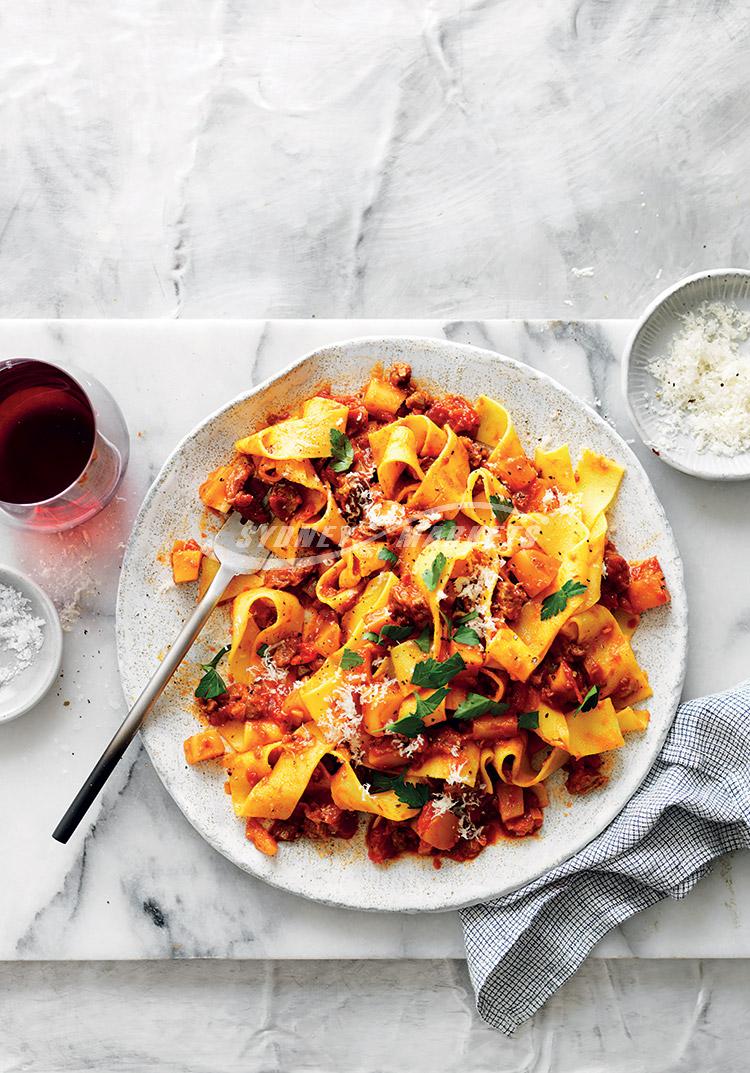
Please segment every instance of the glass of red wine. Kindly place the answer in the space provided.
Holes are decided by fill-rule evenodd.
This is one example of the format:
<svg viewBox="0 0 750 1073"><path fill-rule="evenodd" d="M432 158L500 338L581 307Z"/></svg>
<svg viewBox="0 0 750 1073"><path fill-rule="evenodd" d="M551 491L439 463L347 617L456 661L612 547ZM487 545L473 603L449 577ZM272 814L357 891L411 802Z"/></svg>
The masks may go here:
<svg viewBox="0 0 750 1073"><path fill-rule="evenodd" d="M30 358L0 359L0 517L16 526L41 532L55 532L69 529L93 517L111 500L125 471L129 455L129 437L123 415L109 392L95 378L80 370Z"/></svg>

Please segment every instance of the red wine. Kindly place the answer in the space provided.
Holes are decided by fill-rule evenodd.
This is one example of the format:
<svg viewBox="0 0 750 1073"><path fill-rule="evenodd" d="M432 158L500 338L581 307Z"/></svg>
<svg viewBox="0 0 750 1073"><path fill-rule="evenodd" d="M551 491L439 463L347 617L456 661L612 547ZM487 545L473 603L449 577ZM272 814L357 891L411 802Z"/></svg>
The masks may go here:
<svg viewBox="0 0 750 1073"><path fill-rule="evenodd" d="M57 496L81 476L91 457L95 436L95 417L90 403L81 386L61 369L41 361L22 359L5 364L0 361L0 500L10 504L39 503Z"/></svg>

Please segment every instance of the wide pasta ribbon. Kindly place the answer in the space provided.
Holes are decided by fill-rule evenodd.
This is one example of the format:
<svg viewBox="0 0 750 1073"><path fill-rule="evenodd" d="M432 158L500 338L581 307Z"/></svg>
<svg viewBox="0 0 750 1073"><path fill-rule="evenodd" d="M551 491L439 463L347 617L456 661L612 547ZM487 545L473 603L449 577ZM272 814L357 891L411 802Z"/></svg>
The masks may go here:
<svg viewBox="0 0 750 1073"><path fill-rule="evenodd" d="M560 630L573 615L597 603L600 595L601 573L606 526L604 516L600 514L590 531L575 514L559 511L549 515L529 515L528 529L544 552L559 561L560 565L555 583L557 591L570 581L586 586L583 593L570 597L560 612L546 619L541 617L545 594L541 593L526 603L514 625L502 624L488 646L487 653L490 664L501 667L519 681L525 681L543 658Z"/></svg>
<svg viewBox="0 0 750 1073"><path fill-rule="evenodd" d="M600 697L613 696L617 707L621 708L638 703L652 695L647 674L638 663L631 645L614 616L607 608L597 604L571 618L565 628L565 634L585 648L584 665L592 680L601 682Z"/></svg>
<svg viewBox="0 0 750 1073"><path fill-rule="evenodd" d="M328 398L316 396L303 403L301 416L281 421L237 441L236 448L239 453L279 460L297 460L331 457L332 451L330 431L334 429L343 433L345 429L349 411L347 406Z"/></svg>
<svg viewBox="0 0 750 1073"><path fill-rule="evenodd" d="M251 683L263 665L257 651L261 645L271 646L292 635L301 633L304 622L304 613L300 602L293 594L280 590L264 587L244 592L235 598L232 609L232 644L229 656L229 669L234 681L242 683ZM269 625L261 629L252 614L253 606L260 601L271 604L276 617Z"/></svg>

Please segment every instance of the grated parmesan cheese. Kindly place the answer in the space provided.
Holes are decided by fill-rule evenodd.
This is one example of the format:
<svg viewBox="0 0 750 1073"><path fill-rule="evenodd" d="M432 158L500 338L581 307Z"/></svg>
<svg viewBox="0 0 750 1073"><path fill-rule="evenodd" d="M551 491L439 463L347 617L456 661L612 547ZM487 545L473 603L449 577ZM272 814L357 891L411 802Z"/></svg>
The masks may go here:
<svg viewBox="0 0 750 1073"><path fill-rule="evenodd" d="M420 734L413 738L404 740L395 740L394 743L401 756L409 759L423 747L425 743L424 737Z"/></svg>
<svg viewBox="0 0 750 1073"><path fill-rule="evenodd" d="M354 760L361 760L363 754L361 736L361 716L356 704L354 687L348 683L342 683L331 695L331 705L327 710L324 718L320 719L318 724L329 742L334 745L345 744L349 749Z"/></svg>
<svg viewBox="0 0 750 1073"><path fill-rule="evenodd" d="M442 794L431 799L430 804L434 815L438 816L454 810L454 807L457 803L457 799L447 794Z"/></svg>
<svg viewBox="0 0 750 1073"><path fill-rule="evenodd" d="M662 422L667 445L672 447L685 429L694 439L698 450L730 456L750 450L750 355L745 351L740 354L740 345L750 339L750 314L721 302L705 302L681 318L683 327L673 338L667 355L656 359L649 368L660 386L656 393L655 411Z"/></svg>

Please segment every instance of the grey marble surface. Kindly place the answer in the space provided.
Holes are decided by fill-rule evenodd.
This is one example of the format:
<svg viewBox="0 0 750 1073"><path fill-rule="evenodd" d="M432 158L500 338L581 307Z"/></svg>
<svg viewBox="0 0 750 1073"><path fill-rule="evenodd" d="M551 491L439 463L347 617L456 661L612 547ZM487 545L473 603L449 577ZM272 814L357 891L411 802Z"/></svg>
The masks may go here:
<svg viewBox="0 0 750 1073"><path fill-rule="evenodd" d="M282 894L234 868L198 837L163 789L146 757L135 745L81 828L65 848L52 841L49 834L125 712L116 669L113 611L120 559L136 510L162 462L181 437L210 411L315 347L348 337L375 334L431 335L479 345L516 357L550 374L595 406L633 445L655 484L683 555L691 616L687 697L727 687L747 676L747 587L737 584L746 557L746 499L738 485L708 484L669 469L635 439L618 391L618 359L630 322L494 321L231 321L0 321L0 354L30 354L54 360L76 360L100 378L119 400L131 430L132 462L117 499L96 519L70 534L43 536L0 528L0 558L22 567L44 586L69 619L62 672L56 687L30 715L0 728L0 809L15 820L3 833L5 883L0 886L0 958L32 959L217 957L222 958L403 958L460 957L464 949L455 913L406 916L340 911ZM610 933L596 950L597 957L741 957L750 953L750 854L724 860L685 902L660 904ZM22 810L31 772L44 773L44 793L35 792Z"/></svg>
<svg viewBox="0 0 750 1073"><path fill-rule="evenodd" d="M186 316L633 317L664 283L701 268L749 261L746 203L740 178L750 167L746 117L749 23L745 0L460 0L386 0L380 3L280 0L270 5L223 0L143 0L113 4L81 0L6 0L1 13L0 121L6 134L0 158L0 316Z"/></svg>
<svg viewBox="0 0 750 1073"><path fill-rule="evenodd" d="M153 1069L171 1073L439 1073L746 1073L750 1031L746 1014L750 967L747 961L589 961L541 1011L507 1040L475 1017L465 964L454 960L400 962L227 962L30 964L0 967L0 1072L80 1073L91 1070L122 1073L142 1073Z"/></svg>

